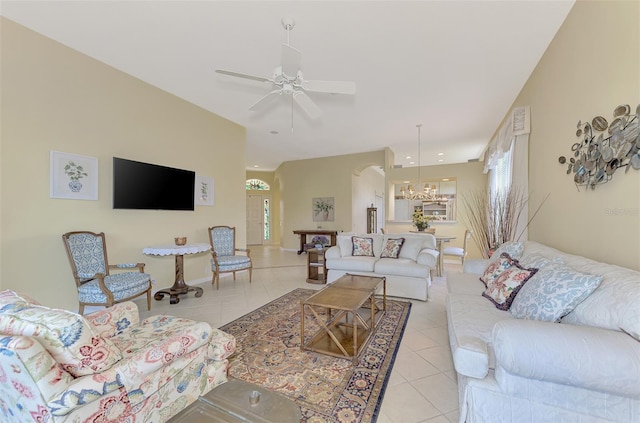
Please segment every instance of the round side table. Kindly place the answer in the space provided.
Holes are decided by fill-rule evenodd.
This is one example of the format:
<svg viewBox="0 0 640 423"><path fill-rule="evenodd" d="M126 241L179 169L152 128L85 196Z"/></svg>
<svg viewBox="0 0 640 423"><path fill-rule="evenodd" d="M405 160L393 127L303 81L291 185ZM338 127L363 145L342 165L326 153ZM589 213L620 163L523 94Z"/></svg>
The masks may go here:
<svg viewBox="0 0 640 423"><path fill-rule="evenodd" d="M171 255L175 256L175 280L174 285L168 288L157 291L154 295L155 300L162 300L166 294L170 296L170 304L174 304L179 303L179 296L195 290L195 297L201 297L203 294L203 289L199 287L192 287L186 284L184 280L184 255L200 253L210 251L211 248L209 244L201 243L189 244L180 246L167 244L159 246L147 247L143 249L143 253L147 255L166 256Z"/></svg>

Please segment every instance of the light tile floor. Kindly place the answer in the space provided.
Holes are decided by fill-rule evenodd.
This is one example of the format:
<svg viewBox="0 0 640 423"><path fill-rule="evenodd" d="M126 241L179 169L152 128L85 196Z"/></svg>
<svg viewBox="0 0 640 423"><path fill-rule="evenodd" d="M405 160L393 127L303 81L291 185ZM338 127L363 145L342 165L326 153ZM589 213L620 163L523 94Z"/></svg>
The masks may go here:
<svg viewBox="0 0 640 423"><path fill-rule="evenodd" d="M445 423L458 421L458 406L457 385L448 340L445 306L446 282L444 276L433 279L429 302L413 301L411 313L386 391L377 423ZM181 296L178 304L170 305L167 296L161 301L153 301L151 312L146 310L146 300L137 301L142 317L159 314L168 314L208 322L214 327L219 327L297 288L319 289L323 286L306 283L306 254L298 255L294 252L281 250L278 246L251 246L251 254L254 265L252 283L249 283L247 271L238 273L235 283L230 275L222 276L218 292L208 281L199 285L205 290L202 298L195 298L192 294ZM447 271L461 270L459 264L445 263Z"/></svg>

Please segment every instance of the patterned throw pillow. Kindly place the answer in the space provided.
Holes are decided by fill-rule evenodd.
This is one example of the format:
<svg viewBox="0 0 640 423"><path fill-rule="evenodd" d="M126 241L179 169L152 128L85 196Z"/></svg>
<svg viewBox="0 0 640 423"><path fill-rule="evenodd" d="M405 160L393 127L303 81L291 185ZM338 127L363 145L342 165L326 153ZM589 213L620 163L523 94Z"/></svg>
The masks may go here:
<svg viewBox="0 0 640 423"><path fill-rule="evenodd" d="M21 310L30 307L34 305L39 305L39 303L25 294L20 293L10 290L7 290L0 292L0 313L9 313Z"/></svg>
<svg viewBox="0 0 640 423"><path fill-rule="evenodd" d="M500 310L509 310L514 299L522 287L538 270L534 268L524 268L515 260L513 265L504 271L492 282L488 284L487 288L481 295L487 298Z"/></svg>
<svg viewBox="0 0 640 423"><path fill-rule="evenodd" d="M380 257L383 258L389 258L398 259L400 252L405 240L404 238L399 238L397 239L387 239L385 246L382 251Z"/></svg>
<svg viewBox="0 0 640 423"><path fill-rule="evenodd" d="M369 256L374 257L373 248L373 238L367 238L355 236L352 236L352 256Z"/></svg>
<svg viewBox="0 0 640 423"><path fill-rule="evenodd" d="M603 278L602 276L588 274L577 271L564 264L551 262L539 270L522 288L513 302L510 310L512 315L516 318L554 322L558 322L562 317L571 312L574 308L591 294L600 284Z"/></svg>
<svg viewBox="0 0 640 423"><path fill-rule="evenodd" d="M494 261L501 257L502 253L506 253L513 259L517 260L522 256L524 249L524 245L522 242L508 241L499 246L496 250L492 255L489 261Z"/></svg>
<svg viewBox="0 0 640 423"><path fill-rule="evenodd" d="M507 269L513 265L514 261L507 253L503 253L499 258L491 262L480 278L480 280L486 287L490 284L496 279Z"/></svg>
<svg viewBox="0 0 640 423"><path fill-rule="evenodd" d="M63 368L76 377L94 374L108 369L122 358L119 349L109 340L99 336L82 316L65 310L55 309L39 306L30 306L30 307L8 313L0 313L0 333L11 335L17 335L30 336L36 338Z"/></svg>

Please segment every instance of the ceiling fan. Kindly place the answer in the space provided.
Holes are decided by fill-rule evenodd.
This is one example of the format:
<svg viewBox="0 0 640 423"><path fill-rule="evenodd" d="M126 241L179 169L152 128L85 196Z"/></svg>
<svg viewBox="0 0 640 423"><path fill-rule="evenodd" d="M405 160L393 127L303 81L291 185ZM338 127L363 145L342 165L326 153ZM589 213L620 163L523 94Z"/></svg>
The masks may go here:
<svg viewBox="0 0 640 423"><path fill-rule="evenodd" d="M257 111L265 109L270 102L281 95L291 95L293 101L313 120L322 117L322 112L306 93L310 92L354 95L356 90L355 83L346 81L331 81L309 80L304 79L300 66L302 56L300 51L291 46L289 42L289 35L295 24L294 19L287 17L283 17L281 22L287 33L287 43L282 45L282 58L281 65L275 68L271 78L262 77L220 69L216 69L215 72L229 76L243 78L272 84L273 90L264 96L251 106L248 110Z"/></svg>

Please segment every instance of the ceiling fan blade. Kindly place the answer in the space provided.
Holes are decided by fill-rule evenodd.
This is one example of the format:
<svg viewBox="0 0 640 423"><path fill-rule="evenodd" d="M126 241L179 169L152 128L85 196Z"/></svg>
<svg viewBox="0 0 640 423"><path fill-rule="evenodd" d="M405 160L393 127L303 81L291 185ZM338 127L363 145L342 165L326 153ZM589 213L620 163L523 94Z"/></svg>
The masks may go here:
<svg viewBox="0 0 640 423"><path fill-rule="evenodd" d="M217 69L214 72L230 76L242 78L246 79L255 80L261 82L272 82L270 79L241 73L236 72Z"/></svg>
<svg viewBox="0 0 640 423"><path fill-rule="evenodd" d="M324 81L313 80L309 81L302 81L302 87L305 91L314 92L330 93L339 94L345 94L354 95L356 92L356 87L355 82L345 81Z"/></svg>
<svg viewBox="0 0 640 423"><path fill-rule="evenodd" d="M282 90L278 89L279 90L274 90L269 93L260 99L249 108L249 110L254 111L258 111L262 110L278 96L282 93Z"/></svg>
<svg viewBox="0 0 640 423"><path fill-rule="evenodd" d="M293 97L296 102L310 118L314 120L320 118L322 115L322 111L318 107L311 99L307 94L301 91L294 91Z"/></svg>
<svg viewBox="0 0 640 423"><path fill-rule="evenodd" d="M299 70L301 61L301 52L298 50L286 44L282 44L282 72L288 77L293 79L296 78L298 70Z"/></svg>

